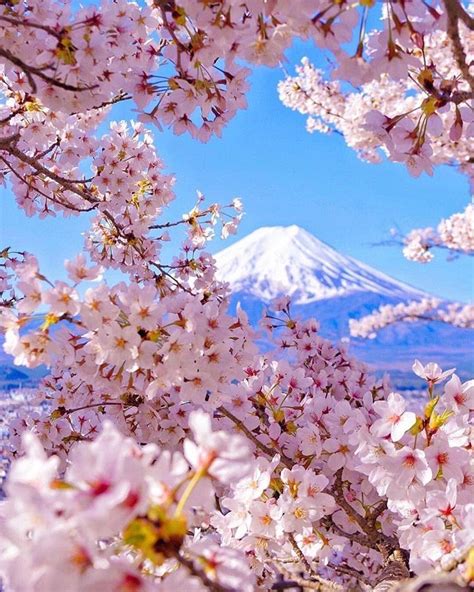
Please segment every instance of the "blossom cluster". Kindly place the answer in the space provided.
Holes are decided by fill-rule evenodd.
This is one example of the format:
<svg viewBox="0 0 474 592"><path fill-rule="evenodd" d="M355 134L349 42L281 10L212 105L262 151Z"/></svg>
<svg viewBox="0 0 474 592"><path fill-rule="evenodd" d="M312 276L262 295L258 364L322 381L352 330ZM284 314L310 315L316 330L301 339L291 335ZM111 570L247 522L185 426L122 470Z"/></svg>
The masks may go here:
<svg viewBox="0 0 474 592"><path fill-rule="evenodd" d="M52 216L94 212L84 245L95 262L173 285L171 270L160 259L161 246L174 222L158 221L173 198L173 179L165 174L146 124L169 125L177 135L186 131L204 141L216 133L246 104L248 70L241 62L277 66L294 38L311 39L321 48L332 53L339 66L334 76L342 81L326 81L324 75L305 61L296 79L289 79L279 87L283 99L289 105L311 115L310 129L337 130L368 160L378 159L378 148L383 145L392 160L403 160L415 175L435 164L457 161L468 173L472 165L469 145L473 130L469 72L472 38L464 32L472 16L461 6L426 5L420 0L410 3L409 10L396 5L384 11L380 27L363 36L372 2L358 7L344 1L336 6L324 0L304 0L295 11L292 2L256 0L242 4L233 0L214 2L103 1L77 9L69 2L20 1L6 4L0 15L0 91L2 95L0 130L0 173L9 179L18 203L27 215ZM193 246L210 238L215 221L224 214L215 203L206 208L195 207L183 221L189 229ZM461 220L453 220L439 231L449 248L468 249ZM118 103L134 101L138 122L113 122L104 134L104 125ZM424 238L414 237L407 249L411 256L429 258ZM235 230L242 212L231 203L229 218L223 222L223 236ZM359 30L356 55L350 58L345 49ZM347 94L345 80L361 86L361 91Z"/></svg>
<svg viewBox="0 0 474 592"><path fill-rule="evenodd" d="M183 589L190 590L206 590L209 582L249 592L253 589L253 575L243 552L219 545L201 529L209 512L216 487L223 487L246 476L250 468L250 447L243 437L212 431L209 416L195 410L188 421L195 438L185 440L182 451L170 452L153 445L139 446L134 439L125 438L111 423L105 423L102 431L94 441L79 443L71 453L66 471L60 470L60 458L46 455L37 438L28 432L24 437L25 455L13 464L5 488L9 499L2 504L0 516L0 570L8 589L42 592L46 590L90 591L105 590L142 591Z"/></svg>
<svg viewBox="0 0 474 592"><path fill-rule="evenodd" d="M472 37L468 33L473 17L457 0L428 6L421 0L414 0L406 7L395 3L384 7L379 27L366 32L369 16L377 9L372 1L357 5L342 1L337 6L326 0L304 0L295 4L284 0L253 0L242 3L234 0L165 2L152 0L140 3L107 0L75 10L70 2L23 0L6 5L0 18L0 63L2 67L1 87L3 96L0 150L6 154L6 170L32 159L43 168L37 170L52 182L59 169L41 164L43 157L68 161L80 136L117 102L133 100L142 122L171 126L175 134L187 132L203 141L220 134L224 125L246 104L249 70L241 62L277 66L295 37L313 41L319 48L332 54L335 78L362 87L362 92L345 94L336 83L327 83L306 64L295 81L290 79L283 86L284 101L311 115L311 129L340 128L351 146L372 157L376 148L383 144L393 160L405 162L414 175L453 158L470 170L468 142L472 132L472 88L474 84L469 65L472 58ZM48 146L24 152L20 145L36 135L45 113L48 120ZM69 137L61 132L65 120L75 124L70 148ZM375 110L378 114L364 131L364 116ZM81 189L65 174L66 186ZM347 45L356 45L354 55L348 55ZM330 105L330 96L336 97L336 104ZM82 156L87 158L87 145Z"/></svg>
<svg viewBox="0 0 474 592"><path fill-rule="evenodd" d="M33 432L54 457L54 470L66 463L66 475L58 480L67 494L76 457L88 447L107 448L112 470L119 470L115 445L104 445L98 433L111 433L111 421L124 433L141 443L139 459L157 446L168 454L180 449L195 471L214 445L220 455L230 451L246 461L245 472L232 473L228 464L234 457L215 461L208 473L221 484L215 488L216 504L207 491L201 496L209 505L194 512L195 527L204 531L240 565L237 553L244 553L252 565L235 589L244 589L246 578L257 577L261 590L271 589L278 574L292 581L311 564L307 578L318 578L341 589L355 581L373 582L379 577L390 554L398 549L410 549L410 568L418 574L438 565L442 556L469 545L473 479L468 422L474 401L473 381L463 384L452 370L443 373L435 364L415 364L414 371L428 382L428 400L421 416L407 410L403 397L390 391L388 383L371 377L364 365L319 336L316 321L295 321L285 300L263 322L275 335L278 350L293 352L290 358L256 353L232 366L228 357L213 361L213 377L199 386L183 378L190 368L204 368L206 358L196 361L190 353L180 359L180 350L190 338L199 339L202 328L196 322L202 310L196 307L177 320L196 323L181 343L174 338L172 320L164 330L180 347L166 349L168 357L151 381L153 366L133 360L134 340L144 331L158 331L155 316L150 327L142 317L140 328L123 327L103 349L112 358L96 363L97 348L92 348L92 361L87 361L88 344L69 347L67 362L70 372L65 374L66 358L61 359L38 391L43 411L20 418L12 424L12 445L18 455L21 434ZM133 545L152 562L156 559L150 541L157 532L150 525L142 509L117 525L114 534ZM125 301L119 290L113 299L80 312L84 319L95 318L96 326L114 317L112 304ZM107 530L99 546L107 560L91 563L109 567L118 543ZM60 329L47 337L58 345L49 355L60 356L68 347ZM93 488L98 480L91 463L85 461L81 469L92 473L79 479ZM138 562L132 549L136 578L149 574L149 565ZM19 543L23 560L37 561L36 551ZM209 555L214 547L194 534L198 548ZM145 303L135 287L131 301L141 310ZM450 377L443 394L435 392L440 382ZM241 320L233 320L242 333L251 331ZM23 350L24 361L35 360L35 352ZM133 311L125 307L118 316L130 319ZM51 565L51 578L58 577L59 566ZM220 464L232 477L219 477ZM130 351L124 357L117 339ZM75 528L68 522L69 536L76 536ZM194 490L198 477L188 476ZM56 303L58 299L45 296L44 302ZM242 433L234 443L234 429ZM175 474L168 464L164 474ZM207 407L210 417L198 410ZM94 513L94 524L102 523ZM209 435L217 428L219 437ZM11 590L22 589L14 582ZM123 486L125 498L130 490Z"/></svg>
<svg viewBox="0 0 474 592"><path fill-rule="evenodd" d="M142 276L151 274L153 265L160 271L160 252L162 242L168 239L167 228L180 223L187 226L191 245L202 248L204 242L213 235L212 229L221 218L223 235L235 230L241 216L241 204L237 199L225 209L216 204L203 207L203 196L199 195L196 205L183 220L173 223L155 223L174 198L173 179L163 173L163 165L156 153L151 136L141 123L112 122L109 132L99 138L92 134L105 115L85 116L81 114L69 116L44 109L40 106L33 106L25 114L17 115L11 121L21 118L26 130L15 143L15 156L3 159L11 174L12 187L19 205L27 215L78 215L93 211L95 215L90 222L90 228L85 237L85 248L94 260L104 265ZM85 176L82 165L84 158L88 160L90 173ZM42 153L41 161L30 155Z"/></svg>
<svg viewBox="0 0 474 592"><path fill-rule="evenodd" d="M387 68L377 70L372 62L368 64L359 57L340 59L330 79L324 71L312 65L307 58L303 58L301 65L296 67L296 76L288 76L279 85L279 96L284 105L307 116L307 131L323 133L337 132L342 135L348 146L354 149L361 158L370 162L379 162L384 154L394 162L404 163L410 174L416 177L425 172L432 175L433 165L455 163L472 179L471 145L474 132L474 120L472 114L472 95L468 91L452 101L454 88L459 88L460 71L453 48L454 43L444 30L429 31L424 30L421 46L408 51L405 59L400 55L408 37L396 42L397 48L392 56L385 56ZM467 63L471 62L474 50L472 36L465 32L463 37ZM367 37L369 46L380 41L380 37L371 33ZM343 82L348 80L354 87L354 91ZM368 53L373 56L381 54L376 50Z"/></svg>
<svg viewBox="0 0 474 592"><path fill-rule="evenodd" d="M44 436L45 445L60 444L67 448L76 441L95 433L103 418L111 416L140 441L150 441L163 431L162 438L173 439L164 428L177 429L176 420L185 401L212 408L219 405L230 379L242 379L255 351L248 322L243 312L236 318L229 316L223 288L207 293L212 267L208 268L206 259L192 263L183 258L174 281L184 288L192 267L193 289L165 290L152 279L142 285L121 283L110 287L102 282L79 293L79 282L96 280L101 272L100 266L87 266L83 255L65 264L71 281L48 282L40 273L36 259L31 255L14 265L18 280L16 287L19 296L17 306L0 311L0 322L5 332L5 350L14 357L15 363L33 367L44 364L52 367L52 372L38 395L55 408L54 414L40 420L30 415L18 418L18 425L33 424ZM42 317L43 323L34 322Z"/></svg>
<svg viewBox="0 0 474 592"><path fill-rule="evenodd" d="M463 328L474 328L474 305L457 303L443 303L437 298L422 298L413 301L382 305L373 312L358 319L349 319L349 326L350 334L354 337L368 338L373 339L381 329L396 323L403 322L436 321L442 322Z"/></svg>
<svg viewBox="0 0 474 592"><path fill-rule="evenodd" d="M446 219L441 220L436 230L432 228L418 229L413 230L405 237L404 241L405 245L403 249L403 253L407 259L423 263L430 262L434 256L432 252L433 248L441 248L448 249L451 256L458 254L465 254L472 255L474 252L474 206L472 203L467 206L463 212L456 213Z"/></svg>

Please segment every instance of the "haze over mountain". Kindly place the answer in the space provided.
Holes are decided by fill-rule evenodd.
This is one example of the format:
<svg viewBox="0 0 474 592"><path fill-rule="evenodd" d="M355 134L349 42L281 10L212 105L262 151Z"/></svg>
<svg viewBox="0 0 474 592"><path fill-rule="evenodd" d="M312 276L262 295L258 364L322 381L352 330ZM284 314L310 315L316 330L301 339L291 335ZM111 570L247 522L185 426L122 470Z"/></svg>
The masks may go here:
<svg viewBox="0 0 474 592"><path fill-rule="evenodd" d="M232 307L239 301L252 322L256 324L266 306L273 298L283 295L291 296L293 315L305 318L316 317L321 324L320 334L335 341L349 335L348 324L349 318L358 318L385 304L391 304L431 296L425 292L387 275L353 258L343 255L302 228L292 225L260 228L215 255L219 278L229 283L232 294ZM456 367L462 377L469 378L473 371L474 331L456 328L437 322L399 323L382 330L375 340L350 339L350 348L353 354L368 362L375 371L390 371L397 386L415 386L419 384L410 369L415 357L424 362L435 361L447 367Z"/></svg>

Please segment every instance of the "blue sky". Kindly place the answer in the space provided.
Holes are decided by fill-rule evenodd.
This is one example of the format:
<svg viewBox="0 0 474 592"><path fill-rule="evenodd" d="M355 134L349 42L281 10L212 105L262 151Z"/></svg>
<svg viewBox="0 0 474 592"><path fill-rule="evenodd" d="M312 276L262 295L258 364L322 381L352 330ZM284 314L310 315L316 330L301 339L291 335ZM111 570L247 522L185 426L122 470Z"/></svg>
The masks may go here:
<svg viewBox="0 0 474 592"><path fill-rule="evenodd" d="M465 178L450 167L439 168L433 177L411 178L402 166L390 163L371 165L360 161L339 136L310 135L306 132L304 117L284 107L279 101L276 86L283 76L283 71L258 68L252 75L248 109L239 113L224 131L223 137L202 145L186 136L175 136L169 131L155 133L156 146L169 172L176 176L177 199L168 211L170 219L176 219L193 205L197 188L210 200L225 203L238 196L243 199L246 213L237 236L225 241L215 240L209 248L213 253L262 226L298 224L342 252L427 291L446 298L467 301L473 298L472 261L464 257L448 264L443 253L438 253L434 262L426 266L406 261L398 247L373 246L389 237L389 229L397 224L402 230L436 224L440 219L464 208L468 200L468 184ZM3 197L0 216L0 245L37 252L45 274L56 279L63 276L62 261L73 256L81 249L82 239L80 233L86 229L88 220L81 218L39 220L26 217L16 206L9 190L0 189ZM288 54L287 71L305 55L314 56L315 51L298 43ZM128 118L132 115L125 106L115 114L116 118ZM173 256L173 244L164 251L169 256Z"/></svg>

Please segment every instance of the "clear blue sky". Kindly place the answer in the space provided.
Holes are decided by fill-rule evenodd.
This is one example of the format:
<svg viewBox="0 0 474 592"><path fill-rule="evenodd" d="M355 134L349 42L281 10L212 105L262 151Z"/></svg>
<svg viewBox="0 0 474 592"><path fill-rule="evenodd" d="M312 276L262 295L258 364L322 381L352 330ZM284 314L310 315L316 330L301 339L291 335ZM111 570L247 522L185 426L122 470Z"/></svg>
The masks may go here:
<svg viewBox="0 0 474 592"><path fill-rule="evenodd" d="M223 138L202 144L184 136L175 136L169 131L155 133L156 146L170 173L176 175L177 199L169 210L170 219L175 219L192 206L197 188L212 201L227 202L237 196L243 199L246 213L238 235L223 243L216 239L209 249L214 252L262 226L298 224L341 251L413 285L443 297L467 301L473 298L472 261L465 257L448 264L443 253L437 254L435 262L425 266L406 261L397 247L373 246L389 236L389 229L395 225L406 231L414 227L436 225L440 218L463 209L468 200L468 184L465 178L450 167L439 168L433 177L411 178L402 166L389 163L370 165L359 160L341 138L306 133L304 116L286 109L279 101L276 86L283 75L282 71L259 68L252 75L248 109L239 113L224 131ZM9 191L1 188L0 245L37 252L46 275L57 278L63 276L62 261L78 252L82 244L81 232L87 227L87 220L78 218L49 220L28 218L18 210ZM314 58L315 51L298 43L288 54L288 71L304 54ZM115 117L130 118L128 108L122 106ZM173 255L171 245L164 254Z"/></svg>

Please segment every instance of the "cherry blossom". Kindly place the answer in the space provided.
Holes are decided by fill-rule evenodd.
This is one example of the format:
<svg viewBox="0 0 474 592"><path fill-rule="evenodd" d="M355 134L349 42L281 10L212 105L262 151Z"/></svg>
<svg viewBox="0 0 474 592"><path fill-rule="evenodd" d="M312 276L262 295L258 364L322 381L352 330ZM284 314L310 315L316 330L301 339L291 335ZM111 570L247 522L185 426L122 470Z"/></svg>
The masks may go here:
<svg viewBox="0 0 474 592"><path fill-rule="evenodd" d="M405 432L411 428L416 423L416 416L414 412L405 411L405 402L403 398L396 393L390 393L386 401L378 401L374 402L373 409L382 417L372 425L372 432L378 436L382 437L389 434L394 442L401 440Z"/></svg>
<svg viewBox="0 0 474 592"><path fill-rule="evenodd" d="M295 38L313 42L329 57L329 71L316 70L307 60L278 87L282 102L308 116L308 131L339 132L361 158L376 163L385 156L417 176L449 162L472 177L473 98L471 12L455 0L385 5L379 14L372 2L350 3L263 1L180 2L105 0L81 7L67 1L5 2L0 15L0 174L11 186L18 206L28 216L80 216L87 221L83 252L65 263L67 279L47 278L33 254L6 248L0 252L0 325L5 335L5 349L19 366L47 366L49 373L8 426L6 499L0 503L0 573L8 590L231 591L271 590L299 586L339 591L387 583L395 569L398 579L442 569L447 556L455 577L472 584L472 561L465 551L472 544L473 486L471 417L473 385L432 361L412 367L428 388L419 409L407 411L405 398L350 355L344 343L335 345L320 336L318 320L293 318L289 298L279 298L261 321L272 347L263 353L258 347L260 332L251 327L243 306L231 313L229 288L216 278L215 262L205 249L218 230L223 238L235 233L244 211L239 197L222 206L197 193L195 205L176 219L168 218L174 184L158 154L150 126L206 141L217 135L245 104L251 65L278 66ZM385 307L351 323L351 334L364 337L400 320L436 320L472 328L472 306L424 299ZM405 255L426 263L437 246L468 255L472 250L472 206L440 222L437 228L416 230L405 239ZM129 102L135 121L116 120L117 105ZM181 247L168 259L162 246L181 232ZM117 282L110 282L110 269L121 273Z"/></svg>
<svg viewBox="0 0 474 592"><path fill-rule="evenodd" d="M174 467L171 472L159 448L153 445L139 447L136 442L121 435L111 423L105 423L103 430L93 442L80 443L71 454L65 474L59 474L59 460L56 456L47 457L36 437L27 433L24 438L26 455L13 463L6 485L9 500L3 504L0 519L2 524L0 572L7 585L13 589L45 590L63 586L69 590L121 589L126 590L159 590L168 586L167 574L173 574L178 567L183 585L189 580L195 586L195 579L206 587L209 578L217 583L232 583L235 589L253 590L253 577L244 555L237 550L208 544L203 540L185 542L186 520L181 513L191 495L190 484L196 485L196 473L181 456L179 474ZM133 557L142 554L149 564L148 569L140 571ZM214 564L213 573L209 576L198 567L199 563ZM215 431L221 442L225 442L225 435ZM240 437L231 435L232 440L236 445ZM207 496L213 490L207 485ZM165 569L158 570L165 560ZM159 498L155 497L158 490L162 492ZM98 542L108 539L108 544Z"/></svg>
<svg viewBox="0 0 474 592"><path fill-rule="evenodd" d="M398 535L401 548L412 548L411 567L420 573L435 564L438 554L426 555L424 549L463 540L467 517L464 507L474 483L470 475L465 405L450 406L457 393L471 392L449 371L443 373L435 364L414 367L426 377L430 393L422 416L406 410L404 399L370 376L364 366L319 336L315 322L292 320L287 303L270 316L287 321L273 324L278 346L294 348L295 362L273 360L254 351L242 371L224 362L226 380L203 383L205 395L198 401L173 372L183 346L178 330L202 343L201 310L186 292L170 297L167 321L158 322L167 297L157 297L148 283L145 290L135 285L129 293L122 284L109 290L104 284L87 292L85 319L71 317L72 326L65 340L61 327L49 336L53 344L58 338L63 347L49 354L74 361L69 375L53 370L43 385L49 401L42 416L25 416L11 426L13 445L24 431L35 445L34 470L21 470L30 479L40 476L44 494L59 504L65 519L81 521L80 534L71 534L70 525L54 532L70 541L62 549L80 548L93 582L132 576L148 586L150 574L137 571L128 556L112 561L115 542L101 549L99 562L91 537L123 536L128 542L145 535L136 551L152 562L172 561L165 543L151 549L145 542L148 536L161 536L152 525L157 508L175 504L175 516L187 516L194 529L211 524L215 537L197 547L176 535L183 553L179 576L192 585L218 579L219 569L200 571L192 562L198 548L200 566L221 561L212 551L215 540L252 558L252 571L272 588L275 574L268 561L286 571L285 556L306 557L318 565L318 577L333 579L342 586L354 576L339 571L333 556L335 549L358 549L353 561L369 580L385 565L379 545L393 545ZM138 324L134 334L145 342L123 344L131 353L125 358L108 357L103 374L97 374L95 349L73 348L78 339L91 340L93 327L101 324L104 337L126 317ZM413 548L413 540L424 524L440 518L429 510L435 501L442 511L448 512L445 496L448 481L457 483L455 520L436 522L438 531ZM147 344L169 354L168 362L153 379L142 357L137 370L126 370L135 352ZM56 476L62 465L56 456L47 457L29 431L37 433L49 451L69 460L65 474ZM202 319L223 337L229 329L221 326L214 306ZM237 568L243 590L253 579L249 569ZM123 433L140 438L141 446L119 434L105 419L112 420ZM452 374L445 386L445 403L432 391ZM65 560L60 564L50 564L48 574L55 581ZM24 560L39 562L34 548L23 552ZM163 586L179 577L160 572ZM376 514L381 525L374 537L372 522ZM13 478L26 457L13 462ZM370 567L356 557L371 553ZM38 274L37 267L29 266L23 273ZM181 369L195 367L192 356ZM210 408L214 405L211 415L198 410L202 406ZM50 474L43 470L43 462L51 463ZM21 330L14 321L10 330L15 334ZM59 479L60 487L51 489L49 484ZM182 532L179 521L169 526ZM249 331L240 319L238 330ZM166 385L163 371L171 372ZM51 500L43 508L56 508Z"/></svg>
<svg viewBox="0 0 474 592"><path fill-rule="evenodd" d="M285 105L307 116L306 128L309 132L340 133L350 148L355 149L360 157L371 162L378 162L385 153L392 161L404 163L413 177L425 172L432 175L432 165L456 161L462 171L472 177L472 165L469 158L469 144L472 131L472 114L469 106L472 101L472 80L461 87L467 91L455 97L458 88L454 72L463 65L457 53L464 42L465 56L472 54L472 38L461 24L461 39L454 41L446 31L433 26L433 22L425 29L426 22L419 12L416 23L407 13L397 16L395 12L386 10L386 30L374 30L360 40L356 53L352 58L340 49L332 77L311 64L306 57L296 69L296 76L289 76L279 84L280 98ZM462 215L452 221L462 225ZM343 84L347 79L356 90ZM438 25L442 22L437 12ZM367 55L362 57L366 45ZM438 5L436 11L443 9Z"/></svg>
<svg viewBox="0 0 474 592"><path fill-rule="evenodd" d="M447 249L451 257L461 254L472 254L474 250L474 204L469 204L463 212L454 214L448 218L441 220L436 230L432 228L418 229L412 230L404 239L405 247L404 245L403 252L407 259L423 263L429 262L434 258L433 251L436 248Z"/></svg>
<svg viewBox="0 0 474 592"><path fill-rule="evenodd" d="M401 322L439 321L459 327L472 329L474 325L474 308L473 304L451 303L445 303L435 298L420 298L422 299L394 304L387 304L381 306L373 312L358 319L349 319L349 329L352 336L372 339L376 337L377 332L390 325Z"/></svg>
<svg viewBox="0 0 474 592"><path fill-rule="evenodd" d="M413 371L421 378L425 379L428 383L431 386L446 379L454 373L455 369L451 369L443 372L441 368L435 363L430 362L430 363L424 366L417 359L413 365Z"/></svg>

